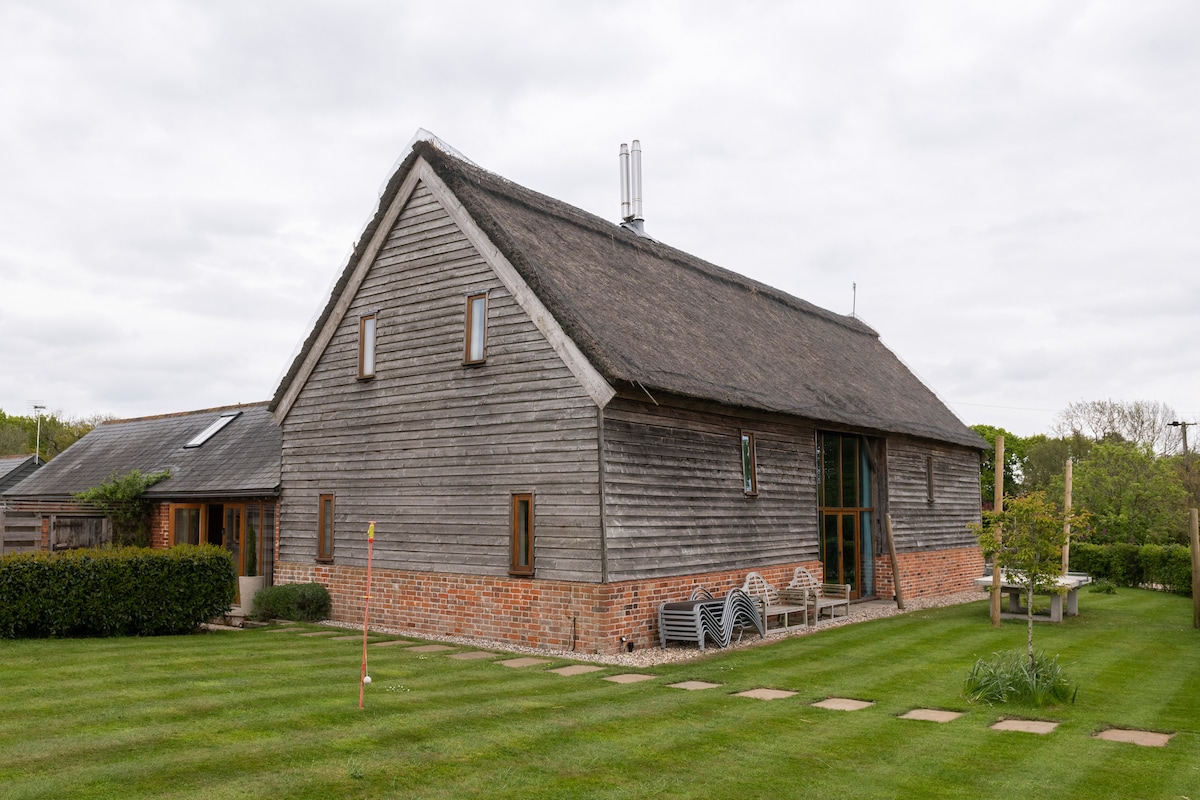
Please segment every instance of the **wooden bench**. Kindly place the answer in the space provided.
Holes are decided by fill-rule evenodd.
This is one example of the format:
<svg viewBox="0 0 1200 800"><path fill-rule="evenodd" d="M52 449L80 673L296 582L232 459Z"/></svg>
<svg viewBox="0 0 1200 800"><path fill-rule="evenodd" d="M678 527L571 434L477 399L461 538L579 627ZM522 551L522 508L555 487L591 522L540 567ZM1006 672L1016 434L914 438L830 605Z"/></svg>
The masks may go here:
<svg viewBox="0 0 1200 800"><path fill-rule="evenodd" d="M819 583L805 567L796 567L791 581L787 588L781 591L781 595L787 599L795 599L788 592L795 590L804 590L807 595L807 605L811 607L810 622L819 621L823 610L828 609L830 618L834 618L838 607L844 608L844 615L848 617L851 588L850 584L839 584Z"/></svg>
<svg viewBox="0 0 1200 800"><path fill-rule="evenodd" d="M786 601L782 599L780 591L768 583L759 572L750 572L746 576L742 590L758 603L764 626L767 631L771 630L770 617L781 617L782 625L773 630L789 631L808 624L807 592L800 592L798 598L795 594ZM793 625L790 618L794 615L800 615L800 624Z"/></svg>

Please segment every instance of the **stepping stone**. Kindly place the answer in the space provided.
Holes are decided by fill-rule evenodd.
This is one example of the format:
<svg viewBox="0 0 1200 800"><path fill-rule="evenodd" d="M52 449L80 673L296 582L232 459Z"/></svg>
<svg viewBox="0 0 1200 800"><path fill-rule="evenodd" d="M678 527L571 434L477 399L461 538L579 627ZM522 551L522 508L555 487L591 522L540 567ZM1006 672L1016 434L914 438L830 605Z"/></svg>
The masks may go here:
<svg viewBox="0 0 1200 800"><path fill-rule="evenodd" d="M273 628L264 632L271 633L297 633L303 629L292 627L279 627L277 628Z"/></svg>
<svg viewBox="0 0 1200 800"><path fill-rule="evenodd" d="M794 696L796 692L763 688L758 688L734 694L735 696L746 697L757 699L766 700L782 699Z"/></svg>
<svg viewBox="0 0 1200 800"><path fill-rule="evenodd" d="M450 654L448 657L452 659L465 661L492 658L496 656L495 653L484 651L472 651Z"/></svg>
<svg viewBox="0 0 1200 800"><path fill-rule="evenodd" d="M409 641L396 639L398 640L388 640L369 642L371 646L385 647L386 646L396 646L400 647L409 646L415 643Z"/></svg>
<svg viewBox="0 0 1200 800"><path fill-rule="evenodd" d="M668 688L676 688L690 691L695 690L701 690L715 688L719 688L720 684L711 683L700 681L687 681L668 685Z"/></svg>
<svg viewBox="0 0 1200 800"><path fill-rule="evenodd" d="M360 635L348 635L346 636L337 636L332 638L331 641L361 641L363 637Z"/></svg>
<svg viewBox="0 0 1200 800"><path fill-rule="evenodd" d="M542 664L549 663L549 659L541 659L528 657L519 658L496 662L501 665L512 668L520 668Z"/></svg>
<svg viewBox="0 0 1200 800"><path fill-rule="evenodd" d="M1004 719L990 726L992 730L1025 732L1044 735L1053 732L1059 723L1046 721L1017 719Z"/></svg>
<svg viewBox="0 0 1200 800"><path fill-rule="evenodd" d="M1137 730L1120 729L1114 728L1095 734L1095 738L1111 741L1129 743L1145 746L1165 747L1174 734Z"/></svg>
<svg viewBox="0 0 1200 800"><path fill-rule="evenodd" d="M604 677L604 680L621 684L628 684L655 679L657 676L645 674L630 673L622 674Z"/></svg>
<svg viewBox="0 0 1200 800"><path fill-rule="evenodd" d="M334 631L315 631L313 632L307 632L298 634L299 636L308 637L321 637L332 636L337 633Z"/></svg>
<svg viewBox="0 0 1200 800"><path fill-rule="evenodd" d="M927 721L941 723L947 723L955 720L963 715L962 712L957 712L933 709L913 709L899 718L904 719Z"/></svg>
<svg viewBox="0 0 1200 800"><path fill-rule="evenodd" d="M874 705L874 702L856 700L847 698L828 698L828 699L811 704L812 706L831 710L848 711L855 711L864 709Z"/></svg>
<svg viewBox="0 0 1200 800"><path fill-rule="evenodd" d="M590 673L603 670L603 667L589 665L577 664L550 670L550 672L565 676L571 676Z"/></svg>
<svg viewBox="0 0 1200 800"><path fill-rule="evenodd" d="M411 648L409 652L430 653L447 651L457 649L454 647L446 645L431 644Z"/></svg>

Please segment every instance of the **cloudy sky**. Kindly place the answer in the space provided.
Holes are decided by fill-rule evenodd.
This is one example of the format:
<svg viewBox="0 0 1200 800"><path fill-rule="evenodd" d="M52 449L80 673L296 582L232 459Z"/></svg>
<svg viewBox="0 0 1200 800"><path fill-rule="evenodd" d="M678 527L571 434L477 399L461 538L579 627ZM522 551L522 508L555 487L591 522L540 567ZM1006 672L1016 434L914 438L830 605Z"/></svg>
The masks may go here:
<svg viewBox="0 0 1200 800"><path fill-rule="evenodd" d="M1160 400L1191 422L1200 419L1200 8L1196 2L694 2L405 2L0 0L0 410L29 415L35 402L67 416L156 414L268 399L311 324L391 172L419 128L428 129L486 169L615 221L619 216L618 147L636 137L643 143L646 230L657 239L841 313L855 312L967 422L1000 425L1022 436L1048 430L1056 413L1074 400Z"/></svg>

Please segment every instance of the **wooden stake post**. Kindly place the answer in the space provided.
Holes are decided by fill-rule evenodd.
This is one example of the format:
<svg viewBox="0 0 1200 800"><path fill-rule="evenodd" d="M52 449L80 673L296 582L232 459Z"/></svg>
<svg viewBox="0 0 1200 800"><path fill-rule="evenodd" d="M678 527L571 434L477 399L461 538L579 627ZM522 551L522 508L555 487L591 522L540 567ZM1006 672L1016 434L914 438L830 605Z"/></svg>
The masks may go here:
<svg viewBox="0 0 1200 800"><path fill-rule="evenodd" d="M905 610L905 606L901 589L901 579L898 561L894 539L893 527L890 512L885 515L885 521L888 545L892 567L894 590L898 610Z"/></svg>
<svg viewBox="0 0 1200 800"><path fill-rule="evenodd" d="M999 434L996 439L994 463L995 467L994 508L996 513L1003 513L1004 461L1004 436ZM997 552L993 557L992 571L991 614L992 624L998 628L1001 624L1001 578Z"/></svg>
<svg viewBox="0 0 1200 800"><path fill-rule="evenodd" d="M1069 457L1065 464L1065 486L1064 509L1067 519L1064 523L1064 544L1062 554L1062 571L1064 575L1069 571L1070 539L1071 528L1069 519L1072 509L1072 484L1073 462Z"/></svg>
<svg viewBox="0 0 1200 800"><path fill-rule="evenodd" d="M1192 563L1193 613L1193 628L1200 628L1200 512L1194 508L1189 511L1190 533L1190 540Z"/></svg>

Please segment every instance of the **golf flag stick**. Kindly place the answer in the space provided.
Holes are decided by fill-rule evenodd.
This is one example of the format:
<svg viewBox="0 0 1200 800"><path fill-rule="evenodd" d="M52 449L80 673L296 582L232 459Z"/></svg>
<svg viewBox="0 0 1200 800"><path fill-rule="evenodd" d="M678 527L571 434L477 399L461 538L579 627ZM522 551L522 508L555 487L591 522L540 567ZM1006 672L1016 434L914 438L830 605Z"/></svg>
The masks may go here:
<svg viewBox="0 0 1200 800"><path fill-rule="evenodd" d="M367 642L369 618L369 604L371 588L371 564L373 552L373 545L375 534L375 521L370 521L368 529L368 554L366 580L366 591L364 597L363 643L360 682L359 708L363 709L364 692L365 684L369 680L367 672Z"/></svg>

